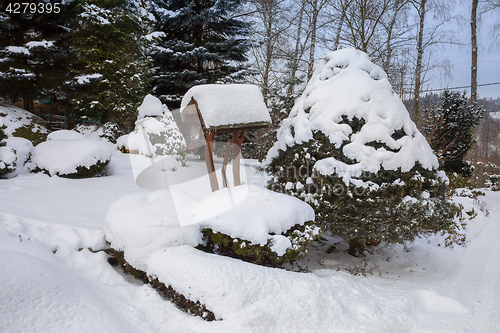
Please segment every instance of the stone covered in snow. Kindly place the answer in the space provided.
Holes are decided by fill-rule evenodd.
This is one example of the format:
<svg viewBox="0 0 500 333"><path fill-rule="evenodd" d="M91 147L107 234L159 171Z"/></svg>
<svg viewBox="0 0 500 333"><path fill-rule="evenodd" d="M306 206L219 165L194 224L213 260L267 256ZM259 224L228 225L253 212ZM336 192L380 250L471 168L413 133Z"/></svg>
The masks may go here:
<svg viewBox="0 0 500 333"><path fill-rule="evenodd" d="M338 149L344 141L350 141L343 149L344 156L357 162L352 166L331 157L318 161L314 168L326 176L335 172L347 178L360 176L363 169L375 173L382 167L386 170L396 170L400 167L403 172L411 170L417 161L426 169L438 169L438 161L428 143L412 121L403 103L393 91L385 73L381 68L371 62L365 53L351 48L347 48L328 53L313 75L302 95L297 101L288 118L284 120L278 134L278 140L269 152L267 158L268 164L281 150L286 151L287 147L306 142L313 138L313 132L321 130ZM353 134L353 128L343 121L343 117L351 121L356 118L365 122L359 131Z"/></svg>
<svg viewBox="0 0 500 333"><path fill-rule="evenodd" d="M203 119L204 125L206 129L213 128L226 128L256 125L270 125L271 119L260 90L257 86L248 84L233 84L229 85L213 84L193 86L184 96L181 103L181 112L183 116L192 100L196 101L199 110Z"/></svg>

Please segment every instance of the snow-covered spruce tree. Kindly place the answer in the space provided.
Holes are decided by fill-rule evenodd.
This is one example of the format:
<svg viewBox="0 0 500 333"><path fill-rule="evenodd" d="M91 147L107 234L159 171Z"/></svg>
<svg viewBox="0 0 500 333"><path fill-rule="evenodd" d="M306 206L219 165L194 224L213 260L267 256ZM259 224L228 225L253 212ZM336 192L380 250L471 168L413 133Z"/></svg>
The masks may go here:
<svg viewBox="0 0 500 333"><path fill-rule="evenodd" d="M155 30L166 33L159 46L154 49L151 55L154 62L153 88L155 95L160 97L171 108L178 108L183 95L194 85L222 82L229 82L242 76L248 72L243 64L247 60L246 53L249 48L248 36L250 25L243 21L231 17L240 7L244 0L212 0L204 1L182 0L153 0L151 11L156 18Z"/></svg>
<svg viewBox="0 0 500 333"><path fill-rule="evenodd" d="M478 125L484 114L484 108L477 104L470 105L464 92L453 92L445 89L441 97L441 104L427 112L425 120L424 132L428 138L430 146L436 153L443 169L448 173L452 173L456 172L464 177L470 177L472 173L472 167L464 159L467 153L474 144L473 130L476 125Z"/></svg>
<svg viewBox="0 0 500 333"><path fill-rule="evenodd" d="M89 121L93 123L105 123L109 121L116 123L122 128L132 127L137 109L148 85L148 62L143 55L146 39L142 38L146 32L144 22L144 18L139 15L139 8L135 7L134 2L118 0L86 0L80 3L75 33L72 39L73 46L78 57L78 62L72 87L73 92L71 101L72 109L71 117L77 122L82 121Z"/></svg>
<svg viewBox="0 0 500 333"><path fill-rule="evenodd" d="M151 95L147 95L138 109L138 118L135 124L135 129L129 134L118 138L117 143L120 150L125 153L140 154L151 157L170 155L174 157L184 167L186 163L186 141L177 126L171 113L166 105L163 105L159 99Z"/></svg>
<svg viewBox="0 0 500 333"><path fill-rule="evenodd" d="M444 231L456 233L456 226L453 218L458 210L448 200L447 178L443 171L438 171L438 161L425 139L411 120L406 109L391 87L386 75L381 68L371 63L365 53L352 49L342 49L328 54L315 72L303 93L278 131L278 139L266 158L267 171L272 177L267 187L273 190L290 194L306 201L315 208L316 220L349 243L349 253L355 255L366 247L382 243L401 243L412 240L416 237Z"/></svg>

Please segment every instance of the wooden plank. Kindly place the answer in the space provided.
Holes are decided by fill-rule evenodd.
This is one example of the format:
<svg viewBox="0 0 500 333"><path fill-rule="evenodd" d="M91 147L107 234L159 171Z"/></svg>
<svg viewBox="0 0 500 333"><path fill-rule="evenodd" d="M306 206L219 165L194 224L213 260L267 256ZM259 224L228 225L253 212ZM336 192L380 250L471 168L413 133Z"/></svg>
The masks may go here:
<svg viewBox="0 0 500 333"><path fill-rule="evenodd" d="M210 181L211 188L213 193L219 189L215 169L213 157L213 145L215 134L216 133L210 133L206 135L205 154L205 160Z"/></svg>
<svg viewBox="0 0 500 333"><path fill-rule="evenodd" d="M226 170L228 162L230 151L231 144L231 140L228 140L226 144L226 146L223 163L222 170L221 170L223 186L224 188L228 186L227 183L227 179Z"/></svg>
<svg viewBox="0 0 500 333"><path fill-rule="evenodd" d="M250 124L245 126L237 127L221 127L223 126L215 127L211 127L207 129L204 126L203 129L204 133L218 133L233 132L236 130L247 130L260 129L269 127L269 124L265 124L259 125Z"/></svg>
<svg viewBox="0 0 500 333"><path fill-rule="evenodd" d="M233 131L233 139L232 137L233 145L233 174L234 186L236 186L241 185L240 172L240 164L241 150L241 146L245 136L246 132L246 130L241 131L241 134L239 134L239 130L235 130L237 131Z"/></svg>

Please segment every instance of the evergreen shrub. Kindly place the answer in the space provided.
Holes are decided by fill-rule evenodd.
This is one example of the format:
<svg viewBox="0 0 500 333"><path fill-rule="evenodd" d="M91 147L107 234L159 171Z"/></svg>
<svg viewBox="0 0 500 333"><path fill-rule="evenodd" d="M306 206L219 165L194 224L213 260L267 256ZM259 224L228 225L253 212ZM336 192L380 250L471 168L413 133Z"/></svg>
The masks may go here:
<svg viewBox="0 0 500 333"><path fill-rule="evenodd" d="M305 90L278 131L278 139L267 155L265 169L272 177L268 185L269 189L294 196L307 202L315 208L316 220L333 234L341 237L349 243L349 254L356 255L361 254L366 247L383 243L405 243L421 236L442 233L458 234L459 227L454 220L460 209L449 200L452 194L444 171L438 171L439 163L425 139L411 120L405 107L393 91L383 70L369 61L367 55L354 49L342 49L328 54L313 75Z"/></svg>

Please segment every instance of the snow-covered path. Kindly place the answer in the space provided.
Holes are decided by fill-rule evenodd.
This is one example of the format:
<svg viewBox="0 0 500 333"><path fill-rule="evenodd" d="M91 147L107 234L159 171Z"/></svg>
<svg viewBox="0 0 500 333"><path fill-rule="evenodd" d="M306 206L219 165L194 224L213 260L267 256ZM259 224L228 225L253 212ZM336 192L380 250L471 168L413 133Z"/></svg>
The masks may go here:
<svg viewBox="0 0 500 333"><path fill-rule="evenodd" d="M479 277L477 285L478 290L475 304L471 312L470 318L471 322L484 323L496 321L500 321L500 236L500 206L500 192L489 192L489 195L483 200L488 204L488 208L492 217L492 221L483 227L480 234L473 239L470 247L473 247L478 256L483 256L486 258L483 267L478 267L477 276ZM476 330L470 329L465 332L473 332ZM497 237L491 237L491 235L497 235ZM477 262L482 262L478 259Z"/></svg>

